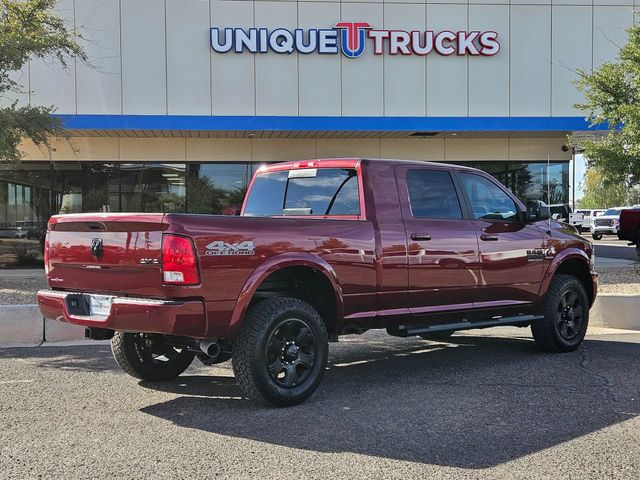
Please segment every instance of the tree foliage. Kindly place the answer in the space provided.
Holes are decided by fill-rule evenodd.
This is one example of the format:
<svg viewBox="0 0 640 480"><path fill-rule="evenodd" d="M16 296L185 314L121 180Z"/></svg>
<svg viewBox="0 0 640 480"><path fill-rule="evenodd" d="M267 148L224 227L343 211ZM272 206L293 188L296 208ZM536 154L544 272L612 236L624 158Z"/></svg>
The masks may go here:
<svg viewBox="0 0 640 480"><path fill-rule="evenodd" d="M591 73L581 70L576 85L585 95L585 103L575 105L583 111L592 125L608 125L608 130L602 138L591 139L581 142L590 167L597 167L600 171L593 176L601 176L608 185L622 184L629 188L640 183L640 26L635 26L627 29L629 40L620 50L616 62L607 62Z"/></svg>
<svg viewBox="0 0 640 480"><path fill-rule="evenodd" d="M0 99L10 98L12 94L24 92L24 86L13 80L11 74L21 69L31 58L47 58L57 60L63 67L67 66L68 59L74 57L86 62L86 56L76 40L77 36L76 32L66 27L63 20L56 15L53 10L56 0L0 0ZM26 138L31 139L38 146L49 146L48 138L60 133L60 122L50 114L55 110L55 106L18 106L16 101L8 106L0 107L0 161L16 161L20 159L19 144Z"/></svg>
<svg viewBox="0 0 640 480"><path fill-rule="evenodd" d="M630 188L623 182L617 182L609 180L598 167L591 167L586 171L582 185L584 192L584 197L578 202L580 208L608 208L622 206L632 205L640 202L640 190L635 187Z"/></svg>

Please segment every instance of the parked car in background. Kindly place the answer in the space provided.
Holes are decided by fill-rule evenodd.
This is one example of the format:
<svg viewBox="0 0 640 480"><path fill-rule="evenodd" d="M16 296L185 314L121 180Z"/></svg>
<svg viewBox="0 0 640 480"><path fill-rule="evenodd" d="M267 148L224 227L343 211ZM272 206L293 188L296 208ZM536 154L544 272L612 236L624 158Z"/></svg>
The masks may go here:
<svg viewBox="0 0 640 480"><path fill-rule="evenodd" d="M594 240L598 240L602 239L603 235L618 235L620 214L623 209L629 207L617 207L615 208L611 208L607 210L601 215L592 220L590 231Z"/></svg>
<svg viewBox="0 0 640 480"><path fill-rule="evenodd" d="M629 209L625 209L621 211L619 223L618 236L619 240L626 240L635 246L639 258L640 256L640 205L636 205Z"/></svg>
<svg viewBox="0 0 640 480"><path fill-rule="evenodd" d="M606 211L606 209L580 209L569 215L569 223L573 226L577 228L580 233L584 231L589 231L591 226L592 220Z"/></svg>

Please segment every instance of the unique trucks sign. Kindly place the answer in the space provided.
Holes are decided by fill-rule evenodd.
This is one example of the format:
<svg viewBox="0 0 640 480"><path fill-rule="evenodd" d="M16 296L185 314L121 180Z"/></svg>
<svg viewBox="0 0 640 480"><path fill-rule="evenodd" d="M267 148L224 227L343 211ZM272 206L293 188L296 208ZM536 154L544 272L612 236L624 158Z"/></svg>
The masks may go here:
<svg viewBox="0 0 640 480"><path fill-rule="evenodd" d="M371 43L374 55L427 55L433 52L445 56L453 55L490 56L496 55L500 50L497 31L421 31L417 30L411 31L375 29L367 22L339 22L331 29L296 29L292 31L285 28L268 29L264 28L211 28L210 39L212 49L218 53L234 52L239 53L247 52L258 54L273 52L280 54L300 53L305 54L337 54L340 50L347 58L356 58L361 56L367 48L367 43Z"/></svg>

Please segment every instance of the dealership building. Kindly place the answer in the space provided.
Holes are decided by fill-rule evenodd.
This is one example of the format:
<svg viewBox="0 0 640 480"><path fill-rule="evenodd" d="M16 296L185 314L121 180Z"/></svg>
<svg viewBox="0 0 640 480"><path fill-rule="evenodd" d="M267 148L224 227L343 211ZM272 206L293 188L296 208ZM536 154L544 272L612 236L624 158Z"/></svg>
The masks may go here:
<svg viewBox="0 0 640 480"><path fill-rule="evenodd" d="M441 161L475 166L493 174L523 200L540 199L556 204L568 204L572 195L572 150L566 147L568 133L589 131L582 113L573 106L582 99L572 82L580 68L588 71L614 58L634 20L634 0L374 0L348 1L178 0L61 0L55 8L79 34L90 63L71 60L66 70L52 60L33 60L13 77L24 86L22 93L0 99L5 104L55 105L69 137L52 139L52 152L26 143L21 167L0 170L0 248L0 265L14 246L39 240L49 215L60 212L133 211L231 213L238 207L253 171L262 164L287 160L334 157L396 158Z"/></svg>

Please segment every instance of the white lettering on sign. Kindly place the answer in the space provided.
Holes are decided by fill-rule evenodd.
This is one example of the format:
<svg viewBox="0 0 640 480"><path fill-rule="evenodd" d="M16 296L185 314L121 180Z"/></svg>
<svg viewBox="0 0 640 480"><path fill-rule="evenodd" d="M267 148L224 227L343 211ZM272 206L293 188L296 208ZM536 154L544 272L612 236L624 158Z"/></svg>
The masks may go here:
<svg viewBox="0 0 640 480"><path fill-rule="evenodd" d="M500 52L500 44L497 31L460 31L456 32L445 30L437 32L416 30L412 31L375 29L367 22L339 22L331 29L294 29L278 28L271 30L264 28L223 28L213 27L210 31L210 41L212 49L219 54L228 52L262 54L270 51L281 54L302 53L337 54L340 50L347 58L358 58L365 52L367 40L371 40L374 55L382 55L386 52L391 55L427 55L433 52L439 55L448 56L455 54L459 56L493 56Z"/></svg>

